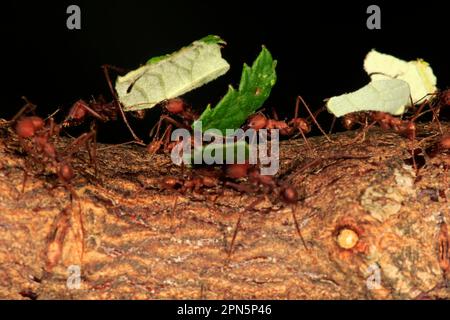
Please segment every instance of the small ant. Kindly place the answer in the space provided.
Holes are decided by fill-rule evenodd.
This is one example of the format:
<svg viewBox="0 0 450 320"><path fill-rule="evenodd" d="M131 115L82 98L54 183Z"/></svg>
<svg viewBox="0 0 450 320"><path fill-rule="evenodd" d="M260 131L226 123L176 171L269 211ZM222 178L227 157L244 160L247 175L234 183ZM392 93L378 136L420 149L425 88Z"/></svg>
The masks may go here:
<svg viewBox="0 0 450 320"><path fill-rule="evenodd" d="M219 181L218 179L212 176L198 176L194 177L189 177L188 179L184 180L178 178L172 177L165 177L162 182L164 188L169 189L177 190L183 193L188 191L193 192L199 192L203 187L210 188L214 187L218 185Z"/></svg>
<svg viewBox="0 0 450 320"><path fill-rule="evenodd" d="M326 134L317 121L316 118L302 97L298 96L296 100L295 110L294 117L288 122L279 120L277 115L275 111L273 119L268 118L261 113L256 114L250 117L248 121L247 128L251 128L255 130L266 129L279 129L280 135L283 136L292 136L297 132L301 134L303 138L309 149L311 149L310 145L305 135L311 131L311 127L307 120L298 116L299 110L300 102L302 102L309 114L312 119L319 129L324 135L328 141L332 142L328 135Z"/></svg>
<svg viewBox="0 0 450 320"><path fill-rule="evenodd" d="M190 130L192 123L199 117L188 104L182 98L175 98L173 99L169 99L162 103L163 113L157 123L150 132L150 136L153 136L153 140L147 147L147 149L151 155L155 154L162 149L165 152L170 152L177 143L177 142L174 143L169 140L174 127L183 128ZM160 136L161 126L163 122L167 122L168 124L161 137Z"/></svg>
<svg viewBox="0 0 450 320"><path fill-rule="evenodd" d="M414 140L416 135L416 127L414 123L415 117L411 120L403 120L384 112L358 112L354 113L351 113L344 116L342 121L344 126L347 130L351 130L356 124L365 124L364 134L370 127L377 123L378 123L383 130L388 130L390 129L394 131L404 135L410 139L410 140ZM368 121L372 121L372 123L368 125Z"/></svg>
<svg viewBox="0 0 450 320"><path fill-rule="evenodd" d="M304 247L308 250L306 243L302 235L295 212L295 209L298 202L298 194L295 188L287 183L283 183L273 176L267 175L261 175L257 167L246 164L232 164L225 166L225 177L230 178L234 180L247 178L249 183L245 184L225 181L225 185L230 187L241 193L254 193L262 192L266 195L271 194L275 194L278 200L286 205L290 206L297 233L301 240ZM244 212L254 208L257 204L261 202L264 198L259 197L243 210L240 211L239 216L234 229L233 235L228 252L228 260L229 260L234 249L234 246L242 218Z"/></svg>
<svg viewBox="0 0 450 320"><path fill-rule="evenodd" d="M26 152L32 156L39 163L44 166L50 165L54 167L59 179L68 190L73 194L69 185L74 175L70 162L74 153L80 149L81 145L86 144L91 162L94 163L96 173L97 173L95 139L95 130L92 129L89 133L85 133L76 139L62 151L57 150L55 143L55 139L59 136L60 130L60 126L54 122L53 118L50 118L46 121L39 117L35 116L23 117L23 116L16 121L15 127L15 131L19 138L19 142ZM26 169L22 189L23 194L28 173Z"/></svg>
<svg viewBox="0 0 450 320"><path fill-rule="evenodd" d="M77 125L83 122L88 115L89 115L103 122L109 121L117 119L117 108L114 102L106 103L103 98L100 98L100 101L92 101L88 103L81 99L74 103L71 108L66 118L63 122L63 126L70 126Z"/></svg>
<svg viewBox="0 0 450 320"><path fill-rule="evenodd" d="M171 176L164 177L161 182L161 187L165 189L177 191L182 194L185 194L186 192L197 193L201 193L202 189L207 188L214 188L220 184L219 176L217 175L215 171L208 170L203 172L205 173L203 174L196 173L195 178L194 176L190 176L185 179ZM178 196L177 194L172 210L172 216L174 216L178 201Z"/></svg>

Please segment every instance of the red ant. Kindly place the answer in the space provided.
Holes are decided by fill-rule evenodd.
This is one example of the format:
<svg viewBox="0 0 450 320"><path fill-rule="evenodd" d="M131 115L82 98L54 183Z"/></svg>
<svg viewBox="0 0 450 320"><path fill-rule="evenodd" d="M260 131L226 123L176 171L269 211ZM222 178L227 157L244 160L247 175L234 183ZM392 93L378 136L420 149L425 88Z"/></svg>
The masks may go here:
<svg viewBox="0 0 450 320"><path fill-rule="evenodd" d="M162 103L163 113L157 123L150 132L150 136L153 136L153 141L146 147L151 155L155 154L163 148L163 152L170 152L172 149L178 142L170 142L171 134L174 127L180 128L191 129L191 124L198 118L198 114L195 113L190 105L188 105L182 98L173 98L175 99L170 99ZM168 124L161 137L160 134L162 122L167 122Z"/></svg>
<svg viewBox="0 0 450 320"><path fill-rule="evenodd" d="M93 101L88 103L83 100L79 100L73 104L66 118L63 123L63 126L70 126L79 124L84 121L87 116L89 115L103 122L117 119L117 108L114 102L106 103L103 98L100 98L100 101Z"/></svg>
<svg viewBox="0 0 450 320"><path fill-rule="evenodd" d="M266 116L261 113L256 114L249 118L247 128L251 128L255 130L266 129L279 129L280 135L283 136L292 136L297 132L301 134L303 138L309 149L311 149L310 145L305 135L311 131L311 127L306 118L298 117L300 102L302 102L311 117L316 125L319 129L324 135L328 141L333 142L321 127L317 121L315 116L310 109L302 97L298 96L296 100L295 110L294 117L288 122L279 120L278 115L274 111L274 119L267 118Z"/></svg>
<svg viewBox="0 0 450 320"><path fill-rule="evenodd" d="M188 191L193 192L199 192L203 187L210 188L215 187L218 183L218 179L211 176L197 176L195 177L191 177L185 180L173 177L165 177L163 180L163 187L169 189L177 190L184 193Z"/></svg>
<svg viewBox="0 0 450 320"><path fill-rule="evenodd" d="M163 178L161 182L161 187L164 189L175 190L183 194L187 192L201 193L202 188L212 188L219 185L220 181L215 171L208 170L202 174L196 173L195 177L193 176L187 177L186 179L169 176ZM172 210L172 215L174 216L178 200L178 196L177 194Z"/></svg>
<svg viewBox="0 0 450 320"><path fill-rule="evenodd" d="M86 144L91 161L95 164L95 171L97 171L95 145L95 131L91 129L91 132L83 134L74 141L62 151L58 151L55 145L55 138L59 137L60 130L60 126L56 124L52 117L45 122L42 118L35 116L23 117L18 120L15 125L15 131L19 138L20 143L26 152L30 154L37 162L45 166L49 164L56 168L56 172L60 180L67 189L71 190L69 184L74 175L73 170L69 162L75 152L79 150L82 144ZM26 169L22 189L22 193L24 191L27 175Z"/></svg>
<svg viewBox="0 0 450 320"><path fill-rule="evenodd" d="M70 162L75 151L79 150L80 146L84 144L88 145L88 150L90 157L93 149L95 154L95 145L92 149L90 142L95 139L95 131L91 130L91 132L83 134L63 150L59 151L55 145L55 139L59 136L60 126L55 123L52 118L45 122L41 117L32 116L30 117L23 117L18 120L15 126L15 131L19 138L20 143L24 150L31 155L36 162L44 166L51 165L56 172L59 181L65 189L69 191L71 196L71 207L73 199L79 200L78 196L71 184L75 174L72 166ZM84 250L84 232L83 219L81 213L81 203L78 201L79 210L73 218L78 220L79 225L79 229L76 233L82 244L82 253ZM51 260L56 251L60 252L60 243L51 244L56 248L48 248L48 259ZM23 194L29 170L25 169L21 195ZM52 263L47 266L51 269ZM90 159L93 160L96 154ZM59 229L57 227L55 232Z"/></svg>
<svg viewBox="0 0 450 320"><path fill-rule="evenodd" d="M89 115L99 120L105 122L107 121L116 120L119 113L122 118L129 131L133 137L136 144L143 144L140 138L135 133L131 127L125 115L118 97L113 87L109 73L109 69L113 69L121 72L124 70L108 65L103 65L102 68L110 91L113 97L113 101L108 103L102 97L97 101L92 101L88 103L83 100L79 100L72 105L66 118L63 122L63 126L77 125L83 122Z"/></svg>
<svg viewBox="0 0 450 320"><path fill-rule="evenodd" d="M416 135L416 127L414 123L415 117L410 120L403 120L384 112L371 112L365 113L358 112L348 114L343 117L343 123L344 127L348 130L352 129L355 124L365 124L365 128L363 130L364 135L367 130L375 124L378 123L383 130L393 130L408 137L410 140L414 140ZM366 123L369 121L373 121L371 124Z"/></svg>
<svg viewBox="0 0 450 320"><path fill-rule="evenodd" d="M265 175L261 175L257 168L248 164L233 164L225 166L225 176L235 180L237 179L248 178L248 184L239 184L234 182L226 181L224 186L228 186L242 193L252 193L263 192L265 195L270 194L275 194L278 200L287 205L291 206L291 210L297 233L306 249L309 250L302 235L295 212L295 208L298 201L298 194L294 187L286 183L281 183L278 179L273 176ZM244 212L254 208L259 203L264 199L260 197L253 202L243 210L240 211L238 219L234 229L233 235L228 252L228 260L229 260L233 251L235 242L237 236L241 221Z"/></svg>
<svg viewBox="0 0 450 320"><path fill-rule="evenodd" d="M162 121L166 121L170 124L180 127L189 128L193 121L199 117L181 98L174 98L160 103L163 107L163 112L167 112L169 114L163 114L157 124L157 132L154 137L153 142L147 147L152 154L160 150L161 144L159 136L159 131ZM97 108L90 106L93 111L97 113L101 117L105 115L103 109L110 114L113 109L115 104L115 110L119 111L124 121L136 142L142 145L142 141L139 139L131 128L128 122L117 95L113 87L109 73L109 68L119 73L124 73L124 70L110 65L103 65L102 67L111 93L114 98L112 105L101 105ZM170 115L180 118L181 122L174 119ZM150 131L150 136L152 136L155 127ZM171 130L167 131L167 135L170 136Z"/></svg>

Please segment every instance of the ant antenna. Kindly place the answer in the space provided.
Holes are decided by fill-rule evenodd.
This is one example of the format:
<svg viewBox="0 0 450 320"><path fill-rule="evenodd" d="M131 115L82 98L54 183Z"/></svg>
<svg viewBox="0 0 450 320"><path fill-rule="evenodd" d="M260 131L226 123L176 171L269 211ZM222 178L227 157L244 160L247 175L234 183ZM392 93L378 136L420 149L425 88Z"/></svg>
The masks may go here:
<svg viewBox="0 0 450 320"><path fill-rule="evenodd" d="M314 122L319 129L329 142L334 143L329 137L326 132L325 132L317 121L315 117L302 97L299 95L298 97L297 95L296 108L296 113L299 106L300 101L303 103Z"/></svg>
<svg viewBox="0 0 450 320"><path fill-rule="evenodd" d="M128 129L138 144L145 145L139 137L135 134L128 121L120 103L117 95L113 88L108 69L118 70L116 68L108 65L103 65L102 68L109 87L114 99L114 102L119 110L122 117Z"/></svg>

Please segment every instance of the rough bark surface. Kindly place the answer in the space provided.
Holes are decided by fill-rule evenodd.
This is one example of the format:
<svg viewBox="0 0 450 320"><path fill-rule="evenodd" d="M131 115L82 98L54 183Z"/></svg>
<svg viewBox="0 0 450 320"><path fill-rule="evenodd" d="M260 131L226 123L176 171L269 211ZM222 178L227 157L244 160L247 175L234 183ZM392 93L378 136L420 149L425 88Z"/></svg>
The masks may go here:
<svg viewBox="0 0 450 320"><path fill-rule="evenodd" d="M280 176L297 188L302 201L294 208L283 206L270 195L253 210L244 213L232 258L227 262L227 252L240 211L257 198L228 189L210 188L201 194L189 193L183 194L161 188L161 177L180 174L180 169L172 164L168 156L160 155L150 159L144 148L137 146L98 146L99 177L95 178L83 152L74 160L77 176L71 184L73 199L70 191L59 183L51 168L41 168L22 152L16 136L3 121L0 125L0 298L19 299L364 299L449 298L450 290L445 285L442 263L439 259L439 242L443 234L443 221L450 222L448 155L441 153L432 158L424 155L425 164L416 175L411 162L410 141L393 132L371 129L363 142L354 143L355 131L333 135L334 145L321 137L309 138L314 151L309 153L302 140L293 139L281 143ZM359 236L358 244L350 250L339 248L336 239L341 228L353 229ZM425 149L439 139L434 126L421 128L420 147ZM68 289L67 282L73 271L69 266L79 266L81 271L81 285L79 289ZM291 210L295 210L307 247L303 245L296 232ZM303 166L318 158L325 159L301 171ZM21 190L25 170L30 172L22 194ZM379 274L380 286L370 285ZM449 132L450 124L443 124L443 129ZM70 140L61 139L61 146Z"/></svg>

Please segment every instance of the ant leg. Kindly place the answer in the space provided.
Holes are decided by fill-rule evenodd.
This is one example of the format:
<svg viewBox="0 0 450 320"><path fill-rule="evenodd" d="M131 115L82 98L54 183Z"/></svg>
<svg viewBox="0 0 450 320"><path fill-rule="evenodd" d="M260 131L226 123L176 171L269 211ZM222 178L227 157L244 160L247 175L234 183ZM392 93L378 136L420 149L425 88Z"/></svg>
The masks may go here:
<svg viewBox="0 0 450 320"><path fill-rule="evenodd" d="M92 136L92 138L87 140L86 143L86 148L87 148L91 164L92 165L94 166L94 174L96 178L98 174L97 154L97 146L96 133L95 124L94 126L91 130L95 133Z"/></svg>
<svg viewBox="0 0 450 320"><path fill-rule="evenodd" d="M95 111L86 104L82 106L84 107L83 108L87 110L91 115L99 120L104 122L106 121L105 117L104 117ZM71 110L63 122L63 123L67 123L73 116L73 110Z"/></svg>
<svg viewBox="0 0 450 320"><path fill-rule="evenodd" d="M351 143L356 143L360 138L362 135L362 140L359 142L363 142L365 139L366 134L370 128L374 126L377 122L378 121L374 121L370 124L369 125L366 117L365 122L365 124L361 132L357 134L353 140L352 139Z"/></svg>
<svg viewBox="0 0 450 320"><path fill-rule="evenodd" d="M413 163L413 167L417 178L418 174L418 169L415 157L416 155L415 153L416 131L414 128L413 131L411 133L412 138L411 147L411 151Z"/></svg>
<svg viewBox="0 0 450 320"><path fill-rule="evenodd" d="M119 67L109 64L105 64L101 67L105 67L106 68L114 71L121 75L123 75L131 71L131 70L125 68Z"/></svg>
<svg viewBox="0 0 450 320"><path fill-rule="evenodd" d="M333 116L333 118L328 134L331 135L335 125L337 118L336 116Z"/></svg>
<svg viewBox="0 0 450 320"><path fill-rule="evenodd" d="M81 145L86 143L90 140L94 138L96 132L92 131L88 133L84 133L77 138L73 141L64 149L62 153L65 158L72 156L77 150L79 150Z"/></svg>
<svg viewBox="0 0 450 320"><path fill-rule="evenodd" d="M312 153L313 150L303 131L300 128L298 129L300 133L302 136L303 140L304 140L307 147L310 153Z"/></svg>
<svg viewBox="0 0 450 320"><path fill-rule="evenodd" d="M154 139L150 144L147 149L148 149L150 156L151 159L155 153L156 154L160 149L163 141L166 137L170 137L170 133L168 136L168 132L171 131L172 126L170 124L165 130L162 137L159 140L159 138L156 140L155 141L156 135Z"/></svg>
<svg viewBox="0 0 450 320"><path fill-rule="evenodd" d="M79 227L78 229L74 231L75 238L79 241L81 248L80 258L81 262L83 260L84 250L84 245L85 231L82 211L80 198L76 192L70 184L66 182L63 182L63 186L69 191L71 198L71 209L72 215L71 213L72 218L77 220ZM78 204L78 210L74 210L73 207L73 200L75 200ZM74 211L78 213L75 215L73 214ZM71 223L71 228L73 225L73 223Z"/></svg>
<svg viewBox="0 0 450 320"><path fill-rule="evenodd" d="M110 90L113 96L114 100L114 102L120 113L122 118L124 121L129 131L135 140L138 144L144 145L141 139L135 134L128 121L120 103L117 95L113 88L108 69L112 67L108 65L103 65L102 68Z"/></svg>
<svg viewBox="0 0 450 320"><path fill-rule="evenodd" d="M443 132L441 124L439 120L439 117L440 107L438 111L435 110L433 105L431 104L429 104L429 107L433 114L433 118L432 122L436 121L437 122L440 133L442 134L445 132Z"/></svg>
<svg viewBox="0 0 450 320"><path fill-rule="evenodd" d="M241 210L239 214L237 222L234 229L232 240L229 247L227 257L227 265L231 258L231 257L234 247L235 240L237 236L238 230L239 229L243 213L243 210Z"/></svg>
<svg viewBox="0 0 450 320"><path fill-rule="evenodd" d="M26 181L27 183L28 177L28 169L26 165L25 164L25 168L22 170L24 170L24 174L22 184L21 190L19 195L17 199L18 200L22 197L25 191Z"/></svg>
<svg viewBox="0 0 450 320"><path fill-rule="evenodd" d="M238 233L242 218L244 212L249 210L257 205L264 200L264 197L259 197L243 210L240 211L237 222L235 226L232 239L228 252L226 265L230 261L233 251L236 238Z"/></svg>
<svg viewBox="0 0 450 320"><path fill-rule="evenodd" d="M298 206L295 206L291 207L291 210L297 233L299 236L302 242L302 243L306 250L309 250L303 237L299 226L297 218L295 214L295 210L297 207Z"/></svg>
<svg viewBox="0 0 450 320"><path fill-rule="evenodd" d="M165 150L166 150L168 145L170 142L170 140L172 132L173 127L172 124L169 124L169 125L166 130L166 131L163 136L162 139L164 139L164 141L163 145Z"/></svg>
<svg viewBox="0 0 450 320"><path fill-rule="evenodd" d="M160 119L163 120L164 120L170 124L174 125L175 127L182 128L189 130L190 130L190 127L185 125L178 121L166 115L161 115Z"/></svg>
<svg viewBox="0 0 450 320"><path fill-rule="evenodd" d="M330 139L330 138L317 121L316 118L309 108L308 106L302 97L299 95L297 98L296 105L296 109L297 107L297 106L300 102L301 101L307 110L310 116L318 128L326 138L329 142L334 143L334 141Z"/></svg>
<svg viewBox="0 0 450 320"><path fill-rule="evenodd" d="M10 121L10 123L13 123L19 119L24 113L29 112L34 112L35 108L36 110L36 105L35 105L28 100L25 96L22 96L22 98L25 102L26 103L16 114Z"/></svg>
<svg viewBox="0 0 450 320"><path fill-rule="evenodd" d="M161 125L162 121L160 118L157 123L153 126L149 133L149 137L158 137L159 135ZM154 133L154 132L156 128L156 133Z"/></svg>
<svg viewBox="0 0 450 320"><path fill-rule="evenodd" d="M175 199L174 204L172 208L172 212L171 213L172 217L175 217L177 204L178 202L179 195L177 194Z"/></svg>
<svg viewBox="0 0 450 320"><path fill-rule="evenodd" d="M272 114L274 119L277 121L279 120L278 114L274 108L271 108Z"/></svg>

